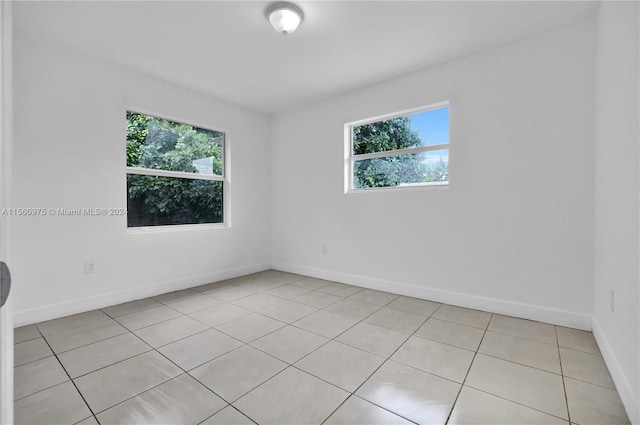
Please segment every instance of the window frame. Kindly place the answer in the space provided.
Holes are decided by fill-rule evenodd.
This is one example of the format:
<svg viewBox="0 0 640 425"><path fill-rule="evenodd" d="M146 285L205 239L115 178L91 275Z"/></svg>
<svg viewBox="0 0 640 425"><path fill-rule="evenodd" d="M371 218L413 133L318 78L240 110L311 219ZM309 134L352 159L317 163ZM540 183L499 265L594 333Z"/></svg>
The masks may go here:
<svg viewBox="0 0 640 425"><path fill-rule="evenodd" d="M190 173L185 172L137 167L126 166L126 150L127 142L125 124L123 148L125 168L125 187L128 174L175 178L183 178L197 180L222 181L222 223L199 223L129 227L128 222L128 210L125 219L127 232L132 234L141 233L171 232L176 231L214 229L227 228L231 227L230 218L230 189L229 177L230 165L229 132L222 127L215 126L216 130L209 125L198 124L194 121L175 117L169 114L161 114L148 111L141 107L125 106L125 118L126 112L140 114L181 124L189 125L196 128L222 133L222 160L223 166L222 175L213 175ZM124 205L127 205L128 195L125 189Z"/></svg>
<svg viewBox="0 0 640 425"><path fill-rule="evenodd" d="M398 190L429 187L448 187L450 184L450 178L445 182L431 182L413 183L394 186L363 188L354 188L354 165L356 161L410 154L414 154L445 149L449 151L449 159L451 155L450 143L451 135L449 134L449 142L445 144L441 144L377 152L355 155L353 153L353 128L358 126L391 119L428 111L432 110L441 109L445 107L449 108L449 116L448 120L449 128L449 133L451 129L450 118L450 103L448 100L432 104L368 118L344 123L345 157L345 162L344 166L345 172L345 186L344 191L346 194L351 193L359 193L384 190Z"/></svg>

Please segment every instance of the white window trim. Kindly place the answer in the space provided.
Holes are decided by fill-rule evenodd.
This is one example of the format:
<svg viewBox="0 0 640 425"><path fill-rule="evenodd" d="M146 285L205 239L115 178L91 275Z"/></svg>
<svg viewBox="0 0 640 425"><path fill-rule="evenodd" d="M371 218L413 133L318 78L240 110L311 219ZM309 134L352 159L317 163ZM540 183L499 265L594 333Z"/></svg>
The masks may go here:
<svg viewBox="0 0 640 425"><path fill-rule="evenodd" d="M353 155L353 127L395 118L422 112L449 107L450 101L445 101L426 106L418 107L383 115L345 123L344 127L345 147L345 187L344 191L346 194L378 191L399 190L423 187L447 187L450 182L432 182L414 183L395 186L367 188L354 188L353 172L355 162L363 160L411 154L447 149L451 156L450 143L386 151L377 152L365 154Z"/></svg>
<svg viewBox="0 0 640 425"><path fill-rule="evenodd" d="M163 233L191 231L199 231L213 229L226 229L230 227L227 223L200 223L198 224L187 224L169 225L149 226L127 227L127 234L133 235L138 234Z"/></svg>
<svg viewBox="0 0 640 425"><path fill-rule="evenodd" d="M204 180L225 181L224 175L218 175L200 174L174 171L157 169L152 169L137 167L131 167L127 166L126 169L128 174L148 175L152 176L181 178L197 180Z"/></svg>
<svg viewBox="0 0 640 425"><path fill-rule="evenodd" d="M136 167L125 166L125 179L127 174L149 175L153 176L183 178L202 180L221 181L223 185L223 214L221 223L204 223L148 226L128 227L128 218L125 222L127 234L141 234L216 229L225 229L231 227L230 200L230 152L228 143L229 133L226 129L216 126L195 123L190 120L173 117L169 114L160 114L128 105L124 107L125 112L137 113L208 130L223 133L222 147L223 157L223 175L200 174ZM124 140L124 153L126 156L126 129L123 140ZM127 205L128 196L125 191L124 205Z"/></svg>

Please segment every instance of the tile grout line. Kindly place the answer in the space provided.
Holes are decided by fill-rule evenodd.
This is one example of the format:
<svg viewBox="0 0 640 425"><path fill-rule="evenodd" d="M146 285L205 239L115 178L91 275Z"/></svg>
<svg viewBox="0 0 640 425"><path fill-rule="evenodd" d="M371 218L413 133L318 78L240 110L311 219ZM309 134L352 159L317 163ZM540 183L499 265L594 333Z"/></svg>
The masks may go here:
<svg viewBox="0 0 640 425"><path fill-rule="evenodd" d="M317 308L298 303L295 304L311 308L314 308L314 311L310 313L304 315L298 318L291 322L284 322L288 325L290 325L295 322L299 320L301 320L312 314L317 313L315 312L320 311ZM261 314L272 319L282 321L282 320L275 317L269 316L261 311L259 311L255 313ZM271 306L264 309L265 310L270 308L274 306Z"/></svg>
<svg viewBox="0 0 640 425"><path fill-rule="evenodd" d="M494 394L483 389L478 388L471 386L467 386L475 390L518 405L526 408L532 410L566 421L565 419L556 415L522 403L517 401L512 400L500 395ZM487 332L494 332L503 334L499 332L489 330L491 320L488 324L482 339L478 347L474 360L477 355L478 354L525 367L538 370L544 372L551 373L558 376L558 374L524 364L483 353L479 352L483 339ZM521 337L517 337L515 338L525 339L531 341L543 343L542 342L527 338ZM553 346L552 344L542 343L548 345ZM495 314L496 313L492 313L492 319ZM503 335L513 336L514 335L504 334ZM467 374L469 373L472 365L471 365ZM559 345L555 347L559 349ZM466 383L466 376L465 381Z"/></svg>
<svg viewBox="0 0 640 425"><path fill-rule="evenodd" d="M310 330L296 326L292 322L290 326L293 326L304 331L313 333L313 334L329 339L324 344L310 352L294 362L296 363L302 360L310 355L315 352L322 347L332 341L343 344L335 339L339 337L354 327L363 322L369 317L388 305L391 301L383 306L379 306L377 310L369 314L344 330L336 335L332 338L329 338L326 336ZM347 300L344 297L343 300L332 304L323 308L317 310L316 312L323 311L327 308L342 301ZM335 314L339 316L350 318L350 317L339 314L338 313L328 312L329 313ZM356 347L352 347L362 351L367 352L366 350L363 350ZM349 344L344 344L347 345ZM307 373L309 372L304 372ZM311 375L314 376L316 375Z"/></svg>
<svg viewBox="0 0 640 425"><path fill-rule="evenodd" d="M225 407L230 406L255 423L258 424L258 422L232 404L239 400L246 395L291 367L293 367L292 365L272 355L252 346L248 343L238 340L244 344L205 362L185 372L195 380L228 404ZM230 402L225 398L218 394L197 378L189 373L189 372L234 351L247 346L263 353L287 365L279 371L242 394ZM210 416L211 417L218 413L219 411ZM276 332L274 330L270 333Z"/></svg>
<svg viewBox="0 0 640 425"><path fill-rule="evenodd" d="M80 378L81 376L85 376L89 374L109 367L123 362L138 356L144 354L154 351L164 358L166 359L178 368L184 372L176 376L172 377L149 388L139 393L134 395L111 406L97 413L104 412L112 408L140 395L161 385L174 379L183 374L189 374L185 371L179 365L175 364L172 360L167 358L164 354L158 351L157 348L152 346L145 341L132 330L123 325L118 322L127 332L123 334L114 336L100 341L96 341L95 343L104 341L108 339L114 338L118 336L124 335L128 333L132 335L138 339L148 347L150 348L149 350L124 359L118 361L102 367L92 371L80 376L76 377L76 379ZM65 369L65 371L81 396L89 408L94 417L98 423L97 414L93 412L93 411L89 406L80 390L77 387L74 381ZM214 392L205 385L198 381L199 383L203 385L210 391L219 397L219 395ZM210 328L197 333L202 333L212 328L205 324ZM85 347L92 344L87 344L81 347L77 347L80 348ZM187 316L186 314L178 312L183 316ZM168 322L167 321L162 321L155 324ZM196 334L193 334L181 339L183 339ZM226 402L222 397L219 398ZM62 366L62 364L59 359L58 360ZM140 311L145 311L144 309ZM71 349L67 351L72 351ZM179 316L174 318L178 318ZM160 348L164 346L159 347Z"/></svg>
<svg viewBox="0 0 640 425"><path fill-rule="evenodd" d="M58 354L64 354L83 348L125 335L130 334L134 336L146 345L150 349L145 351L114 362L104 366L100 367L71 379L76 379L106 368L113 365L118 364L137 356L152 351L157 351L155 347L151 346L134 332L143 328L132 330L119 323L117 323L126 330L126 332L93 342L79 346L75 348L57 353ZM200 333L208 331L213 328L209 328L191 335L186 336L175 341L174 342L181 340ZM178 317L174 318L156 323L156 324L165 323ZM161 348L172 343L168 343L157 348ZM52 353L56 354L51 347ZM43 336L45 340L47 339ZM203 325L210 326L205 324Z"/></svg>
<svg viewBox="0 0 640 425"><path fill-rule="evenodd" d="M489 320L478 345L473 355L472 359L466 372L457 394L453 402L450 410L445 421L445 425L450 421L453 412L455 408L461 393L464 387L469 374L477 356L492 319L493 319L493 314L492 312Z"/></svg>
<svg viewBox="0 0 640 425"><path fill-rule="evenodd" d="M287 301L294 301L291 299L285 298L275 295L268 293L269 291L285 285L297 286L292 284L276 282L280 284L274 287L264 290L257 290L249 289L254 292L254 293L236 298L237 299L226 300L219 298L214 295L215 293L210 294L193 290L192 288L188 288L185 290L190 290L194 291L198 295L205 296L211 298L221 301L219 305L226 304L231 304L237 307L243 308L252 312L257 313L256 311L235 304L235 302L255 295L261 294L270 295L274 297L281 298L282 302ZM171 307L171 303L172 304L185 300L179 300L174 302L170 302L164 303L165 302L155 300L153 296L152 299L160 304L169 308L181 314L190 316L191 314L211 308L217 307L217 305L207 307L200 309L187 313L183 312ZM245 285L252 283L256 281L248 281L250 282L245 282L237 284L229 284L236 288L241 288ZM308 293L316 290L301 287L299 288L308 289ZM229 289L235 289L233 288L226 288ZM177 290L172 292L178 292ZM210 327L211 325L206 324ZM304 293L300 295L305 295ZM132 312L128 314L133 314ZM122 317L121 315L117 317Z"/></svg>
<svg viewBox="0 0 640 425"><path fill-rule="evenodd" d="M85 397L77 386L74 380L73 380L63 364L60 360L57 353L53 349L40 330L36 325L36 327L38 330L45 342L49 347L56 359L67 376L68 376L69 380L76 390L80 396L90 412L93 417L96 421L100 425L100 423L97 418L95 413L87 401ZM85 418L81 420L89 419Z"/></svg>
<svg viewBox="0 0 640 425"><path fill-rule="evenodd" d="M236 401L240 400L240 399L256 389L268 381L274 378L285 371L286 370L290 368L294 368L303 373L307 374L328 384L332 386L348 393L349 393L349 396L337 407L339 408L353 393L349 392L338 386L333 383L330 382L318 377L295 366L294 364L300 361L318 350L341 335L358 324L362 322L367 318L384 307L388 304L392 302L394 300L392 300L383 306L378 306L379 308L375 311L366 316L362 319L346 329L342 332L337 335L333 338L328 338L326 336L322 335L316 333L293 325L293 323L286 325L290 325L302 330L315 334L327 339L327 341L320 346L310 352L293 363L289 363L282 360L268 353L263 351L258 348L253 346L248 343L243 344L247 345L273 358L286 364L287 366L272 376L267 379L246 392L237 398L231 403L229 404L231 405L244 415L253 420L250 416L233 405ZM341 301L337 301L336 303L346 300L348 298L346 297L340 297L343 298ZM323 422L327 420L335 411L335 410L323 421ZM317 310L316 312L324 309L325 308L329 307L330 305L323 308ZM275 332L280 329L283 329L281 328L278 329L273 331L268 334ZM242 347L238 347L233 350L229 351L231 352ZM385 363L387 359L384 360L380 366ZM425 318L425 322L430 317L430 316ZM255 340L251 341L252 342L256 340L262 338L261 336L260 338L256 338ZM209 362L213 360L210 360L202 364L204 364ZM198 380L203 386L205 384L203 383ZM365 381L370 378L371 374ZM411 335L410 335L406 338L408 339ZM341 343L338 341L334 341L339 343ZM367 352L364 350L360 350L365 352ZM230 352L228 352L224 354L228 354ZM194 379L196 379L197 380L198 379L194 377ZM223 398L223 400L225 400L226 401L227 400ZM331 304L331 305L335 304L335 303ZM379 367L375 369L377 370Z"/></svg>
<svg viewBox="0 0 640 425"><path fill-rule="evenodd" d="M145 343L150 349L142 352L114 362L107 365L95 369L77 376L71 379L77 379L84 376L96 371L101 370L107 367L121 362L153 350L153 348L149 344ZM87 344L73 349L58 353L56 353L60 355L69 353L72 351L88 347L92 345L107 341L113 339L132 333L133 332L128 331L128 332L110 337L106 339L100 340L93 343ZM53 357L57 354L52 350L52 354L40 359L35 360L15 367L19 367L27 365L49 357Z"/></svg>
<svg viewBox="0 0 640 425"><path fill-rule="evenodd" d="M608 389L613 391L617 391L617 389L613 388L600 384L566 375L564 375L562 371L561 363L560 361L561 373L554 372L534 366L507 359L494 355L482 352L477 353L484 356L489 357L506 362L521 366L543 372L549 373L558 376L566 377L571 379L592 385L597 386L604 389ZM459 347L444 343L440 343L454 347L464 349L464 348ZM534 408L529 406L523 405L530 408L536 410L538 410ZM566 349L566 347L558 347L559 350L561 348ZM556 416L548 412L547 414L554 416ZM420 336L416 336L422 338L429 339ZM440 341L430 340L431 341L439 342ZM516 404L518 402L512 401ZM583 354L589 354L588 352ZM487 391L479 390L485 392ZM547 345L554 346L549 344Z"/></svg>
<svg viewBox="0 0 640 425"><path fill-rule="evenodd" d="M291 364L270 354L262 350L257 347L255 347L249 343L244 344L274 358L279 361L284 362L287 366L275 374L264 381L260 383L237 398L229 405L231 405L244 415L253 420L250 416L233 405L236 402L268 381L274 378L282 373L286 370L290 368L294 368L301 372L309 375L326 383L343 391L348 392L342 388L334 384L307 372L293 365L315 352L330 342L335 340L339 336L353 327L365 319L362 319L340 333L333 338L328 338L315 332L304 329L297 326L293 325L293 323L286 324L285 327L289 325L310 333L320 336L327 339L324 343L315 349L305 355ZM311 306L310 307L316 308L316 311L304 317L306 317L319 311L323 310L328 307L339 302L344 301L347 297L340 297L343 299L327 306L322 308L319 308ZM283 328L279 328L263 336L266 336L279 330ZM371 316L370 315L375 313L374 311L364 318ZM260 337L250 342L253 342L261 338L263 338ZM231 351L235 350L241 347L239 347ZM346 398L348 399L351 394ZM312 290L308 292L313 292Z"/></svg>
<svg viewBox="0 0 640 425"><path fill-rule="evenodd" d="M473 326L453 321L449 319L447 319L436 317L430 317L430 320L431 319L457 325L474 329L482 330L486 330L486 328L476 327L478 326ZM478 311L485 313L490 314L494 314L492 313L479 310ZM443 305L445 305L444 302Z"/></svg>
<svg viewBox="0 0 640 425"><path fill-rule="evenodd" d="M113 320L115 320L119 317L125 316L129 314L132 314L137 313L161 306L163 304L156 301L151 298L144 298L136 300L135 300L106 307L100 309L100 312L101 311L108 316ZM115 316L105 311L105 309L106 309L120 305L130 303L134 303L139 301L146 300L146 299L150 299L157 303L159 305L153 305L141 308L140 310L137 310Z"/></svg>
<svg viewBox="0 0 640 425"><path fill-rule="evenodd" d="M255 338L247 342L243 341L236 337L217 328L213 327L212 329L216 330L224 335L234 339L240 342L244 345L249 345L253 342L263 337L271 334L276 332L281 329L285 328L288 324L279 320L268 317L259 313L251 313L254 314L258 314L268 319L277 321L285 324L277 328L268 332L261 336ZM238 320L248 317L250 315L247 315L231 321L222 323L221 326L232 322ZM206 363L215 359L212 359L204 363ZM275 356L269 355L273 357ZM241 347L236 347L239 348Z"/></svg>
<svg viewBox="0 0 640 425"><path fill-rule="evenodd" d="M154 350L153 347L149 346L149 349L140 353L135 354L123 359L114 362L109 364L95 369L77 376L71 379L76 380L86 376L90 374L107 368L114 365L119 364L126 361L138 356L148 353ZM127 334L123 334L121 335L125 335Z"/></svg>
<svg viewBox="0 0 640 425"><path fill-rule="evenodd" d="M230 406L252 421L256 423L253 419L233 405L233 403L271 379L281 373L285 370L292 366L292 365L282 360L277 358L270 354L256 348L249 344L265 336L275 332L289 325L288 323L282 322L280 323L285 323L285 325L268 333L249 342L245 342L234 337L208 324L201 322L210 328L199 333L212 329L243 344L238 346L207 361L188 370L186 370L166 356L157 349L152 347L153 350L157 352L197 382L204 387L209 391L218 397L227 404L227 405L218 411L209 416L210 418L226 407ZM215 392L215 391L189 372L219 358L241 348L246 346L255 349L287 365L284 368L274 375L261 382L254 387L249 390L241 395L231 402ZM219 325L223 325L230 322L244 318L251 314L259 314L263 316L271 319L276 320L269 317L260 313L247 309L247 310L252 312L250 314L237 318L218 324ZM236 305L230 301L224 301L225 304L229 304ZM131 398L138 396L143 393L139 393ZM161 348L172 343L170 343L157 348ZM180 340L190 337L189 336L185 337ZM137 334L136 337L141 338ZM153 388L144 391L144 392L148 391ZM175 377L170 379L175 379Z"/></svg>
<svg viewBox="0 0 640 425"><path fill-rule="evenodd" d="M477 352L482 355L518 365L523 366L545 372L560 376L562 372L553 372L549 370L512 360L503 358L496 355L485 353L479 353L479 349L474 350L434 339L426 336L418 335L411 335L430 341L475 353ZM508 334L501 333L496 331L492 331L487 328L486 329L465 325L460 323L437 318L432 316L428 319L447 321L446 322L468 327L474 329L483 330L483 336L481 339L481 343L487 332L492 332L527 341L535 342L546 345L550 347L554 347L566 349L594 356L598 356L599 355L564 347L560 347L559 345L546 343L525 337L518 337ZM572 379L613 390L613 388L602 385L581 379L571 377ZM381 325L365 322L375 326L379 326L391 330L395 330ZM349 345L351 344L345 343L343 343Z"/></svg>
<svg viewBox="0 0 640 425"><path fill-rule="evenodd" d="M466 385L466 387L482 393L508 402L528 409L534 411L556 418L563 421L563 422L567 422L567 419L558 416L539 409L539 408L532 407L517 401L511 400L502 396L491 393L479 388L470 385ZM478 353L483 355L483 353ZM565 424L569 425L569 423ZM573 423L576 425L578 424Z"/></svg>
<svg viewBox="0 0 640 425"><path fill-rule="evenodd" d="M503 331L492 329L493 330L489 330L487 327L486 331L492 333L513 338L521 340L524 340L533 342L553 347L558 347L557 341L554 343L545 342L538 339L531 338L523 336L510 334ZM550 326L554 326L556 325L546 324ZM522 319L525 320L527 319Z"/></svg>
<svg viewBox="0 0 640 425"><path fill-rule="evenodd" d="M584 380L584 379L575 378L567 375L562 375L564 379L565 377L570 379L573 380L583 383L598 387L602 389L618 392L617 388L613 388L609 387L599 384Z"/></svg>
<svg viewBox="0 0 640 425"><path fill-rule="evenodd" d="M144 343L149 346L152 350L158 351L159 353L165 357L158 349L166 346L183 340L198 334L206 332L210 330L213 330L233 339L237 341L242 344L242 345L235 348L219 355L200 364L184 372L187 373L192 370L218 358L245 345L249 345L256 340L275 332L291 324L270 317L265 315L260 312L247 309L250 313L246 315L227 321L214 325L209 324L201 321L192 317L186 313L180 313L184 316L187 316L201 323L207 327L207 329L201 331L194 334L188 335L158 347L153 347L148 344L137 335L134 330L131 330L125 327L129 332L133 334ZM266 334L248 342L245 342L215 327L218 326L233 322L233 321L245 318L252 314L258 314L273 320L275 320L285 324L281 327L269 332ZM219 305L227 304L231 304L235 306L231 301L224 301ZM265 352L265 353L272 357L274 357L270 354ZM157 323L165 323L165 321ZM316 313L314 312L309 314ZM252 346L253 348L257 348ZM283 360L277 359L281 361ZM176 366L181 367L177 365L177 363Z"/></svg>
<svg viewBox="0 0 640 425"><path fill-rule="evenodd" d="M158 324L167 322L176 319L181 316L177 316L166 319L162 319L156 322L140 327L135 329L131 329L120 322L116 319L111 319L115 321L120 325L127 329L128 331L133 332L147 328ZM170 310L180 314L180 315L184 315L184 313L182 313L176 310L171 308L166 305L162 304L162 307L165 307L170 309ZM144 312L149 310L143 310L138 313ZM120 316L119 318L126 316L125 314L124 316ZM133 314L138 314L136 313L130 313ZM157 308L159 307L155 307L153 308Z"/></svg>
<svg viewBox="0 0 640 425"><path fill-rule="evenodd" d="M254 421L241 411L231 404L227 404L224 408L217 412L209 416L202 421L197 425L199 425L203 424L206 421L212 418L223 410L227 408L230 408L234 410L246 418L254 424L259 425Z"/></svg>
<svg viewBox="0 0 640 425"><path fill-rule="evenodd" d="M79 328L100 323L106 321L113 320L110 316L103 312L101 308L92 310L61 317L55 319L47 320L43 322L39 322L24 326L34 326L39 333L41 337L50 336L61 333L79 329ZM89 313L98 311L106 317L94 321L90 321L88 324L84 324L80 326L48 333L45 335L38 325L41 324L58 320L67 319L71 317L85 314Z"/></svg>
<svg viewBox="0 0 640 425"><path fill-rule="evenodd" d="M564 397L565 397L565 402L567 410L567 416L569 424L571 424L571 414L569 408L568 396L567 394L565 381L565 377L563 369L562 361L562 357L560 353L560 347L558 335L557 330L557 325L554 325L554 331L556 336L557 350L560 367L560 371L562 380Z"/></svg>
<svg viewBox="0 0 640 425"><path fill-rule="evenodd" d="M129 329L126 328L122 327L127 331L122 333L99 339L95 341L62 351L57 352L56 354L60 354L60 355L71 352L71 351L89 346L98 343L103 342L116 337L124 335L130 332ZM52 351L54 351L52 347Z"/></svg>
<svg viewBox="0 0 640 425"><path fill-rule="evenodd" d="M47 354L46 356L32 360L29 361L18 365L14 363L14 369L20 367L28 365L47 358L53 356L53 352L47 343L47 346L51 352L51 354ZM34 341L40 339L42 339L45 343L46 345L46 340L42 337L38 337L25 342ZM14 344L14 352L15 354L15 349L17 345L22 344L22 342L20 343Z"/></svg>
<svg viewBox="0 0 640 425"><path fill-rule="evenodd" d="M186 374L188 375L202 385L208 390L225 402L227 401L208 387L191 375L181 367L156 349L148 344L137 335L130 331L130 332L141 341L151 347L151 350L145 352L129 358L101 368L102 369L117 364L134 357L154 351L164 358L176 367L182 371L182 373L165 380L125 399L97 413L102 413L143 394L158 387L183 375ZM213 416L225 407L215 412L212 416ZM94 416L97 421L97 416L95 413Z"/></svg>
<svg viewBox="0 0 640 425"><path fill-rule="evenodd" d="M552 374L556 376L562 376L562 373L551 372L551 371L534 366L503 358L496 355L489 354L482 352L477 351L479 352L477 353L487 357L488 357L506 362L517 365L536 370L537 371L548 373Z"/></svg>
<svg viewBox="0 0 640 425"><path fill-rule="evenodd" d="M444 305L441 303L432 313L425 317L421 324L410 334L406 338L385 360L368 375L364 381L357 386L353 392L350 392L349 396L328 415L322 423L323 424L338 410L342 407L351 396L360 397L355 394L379 369L389 361L392 361L391 358L427 321ZM357 324L365 321L365 319L369 317L399 298L399 296L370 314L348 329L336 336L333 340L338 337ZM395 415L414 423L415 422L397 413L391 411L377 404L365 399L364 400Z"/></svg>

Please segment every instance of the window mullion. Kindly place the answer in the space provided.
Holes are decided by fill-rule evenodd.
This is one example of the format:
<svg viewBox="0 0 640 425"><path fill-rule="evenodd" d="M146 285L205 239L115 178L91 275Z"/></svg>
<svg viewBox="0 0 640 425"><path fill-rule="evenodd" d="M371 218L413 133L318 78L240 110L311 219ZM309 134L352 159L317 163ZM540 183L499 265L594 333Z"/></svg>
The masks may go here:
<svg viewBox="0 0 640 425"><path fill-rule="evenodd" d="M449 144L438 144L440 145L423 146L419 147L402 149L385 151L369 153L365 154L353 155L352 157L354 161L357 161L369 159L382 158L392 156L409 155L416 154L429 151L434 151L441 150L449 148Z"/></svg>
<svg viewBox="0 0 640 425"><path fill-rule="evenodd" d="M127 174L149 175L151 176L168 177L181 178L199 180L203 180L224 181L224 177L215 175L209 175L190 173L156 169L150 169L134 167L127 167Z"/></svg>

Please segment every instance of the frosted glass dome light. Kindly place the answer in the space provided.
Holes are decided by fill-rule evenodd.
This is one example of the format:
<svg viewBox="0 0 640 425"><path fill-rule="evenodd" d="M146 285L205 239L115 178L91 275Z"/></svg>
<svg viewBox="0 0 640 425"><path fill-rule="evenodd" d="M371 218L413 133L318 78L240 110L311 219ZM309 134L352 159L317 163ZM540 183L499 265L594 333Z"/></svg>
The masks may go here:
<svg viewBox="0 0 640 425"><path fill-rule="evenodd" d="M283 34L288 34L295 31L297 29L303 18L303 12L297 5L287 2L275 2L266 7L265 14L275 30Z"/></svg>

